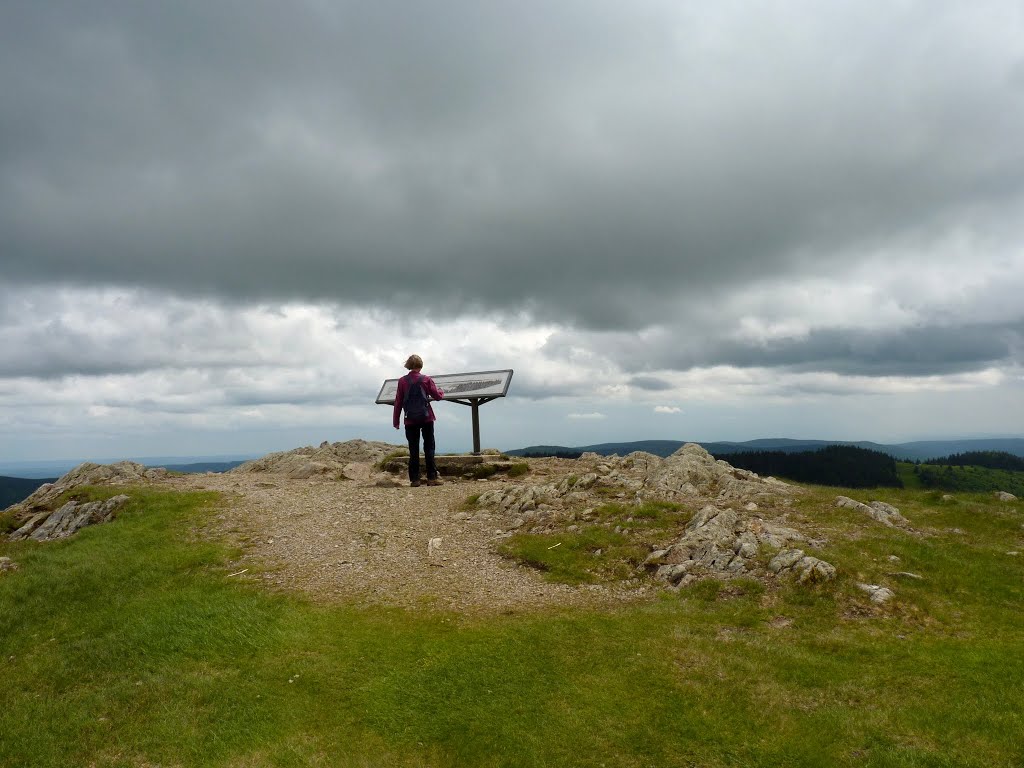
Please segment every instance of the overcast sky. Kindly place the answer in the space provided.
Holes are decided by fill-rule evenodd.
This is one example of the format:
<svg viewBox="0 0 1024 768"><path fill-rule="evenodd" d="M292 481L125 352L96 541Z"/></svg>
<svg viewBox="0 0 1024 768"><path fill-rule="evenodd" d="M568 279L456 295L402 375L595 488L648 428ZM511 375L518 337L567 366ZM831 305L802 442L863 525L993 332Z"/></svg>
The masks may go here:
<svg viewBox="0 0 1024 768"><path fill-rule="evenodd" d="M437 2L4 0L0 16L0 459L257 453L355 437L402 442L375 395L412 351L424 356L426 374L514 368L510 396L481 410L483 444L500 448L652 438L710 440L785 437L895 442L920 438L1024 434L1024 6L1017 0L703 2L676 0L506 2ZM471 444L468 407L439 405L439 450L466 450Z"/></svg>

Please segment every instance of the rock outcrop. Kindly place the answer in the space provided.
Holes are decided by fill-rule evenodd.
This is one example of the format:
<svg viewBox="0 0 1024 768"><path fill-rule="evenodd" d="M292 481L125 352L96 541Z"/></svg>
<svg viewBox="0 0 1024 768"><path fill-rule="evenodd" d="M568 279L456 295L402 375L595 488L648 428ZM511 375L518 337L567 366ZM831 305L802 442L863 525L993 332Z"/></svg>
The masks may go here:
<svg viewBox="0 0 1024 768"><path fill-rule="evenodd" d="M836 570L831 564L804 554L803 550L788 548L791 543L808 541L804 535L790 527L750 515L747 510L737 510L709 505L699 511L687 525L682 536L668 548L651 552L643 566L654 570L655 575L673 585L684 584L703 575L728 576L747 574L763 574L765 570L760 557L763 551L780 550L767 566L774 575L795 574L801 583L828 581L835 578Z"/></svg>
<svg viewBox="0 0 1024 768"><path fill-rule="evenodd" d="M58 501L65 493L81 486L96 485L130 485L166 477L167 471L161 468L148 468L143 465L128 460L108 465L100 465L92 463L83 463L60 478L55 482L42 485L36 491L23 501L10 507L5 511L14 513L16 519L23 520L40 512L52 512Z"/></svg>
<svg viewBox="0 0 1024 768"><path fill-rule="evenodd" d="M11 540L29 539L37 541L46 541L68 537L85 526L110 521L130 498L126 494L120 494L104 501L85 502L67 499L67 494L82 486L118 486L138 484L167 477L167 470L160 468L149 468L136 462L125 461L107 465L84 463L52 483L42 485L25 500L8 508L5 512L12 513L19 527L9 536Z"/></svg>
<svg viewBox="0 0 1024 768"><path fill-rule="evenodd" d="M566 478L556 483L514 486L490 490L480 495L477 502L479 506L493 508L498 514L515 517L538 511L553 511L556 506L560 508L574 501L585 501L589 498L584 494L597 482L597 474L589 473L579 478Z"/></svg>
<svg viewBox="0 0 1024 768"><path fill-rule="evenodd" d="M129 496L120 494L104 501L84 502L70 501L54 511L42 511L31 516L28 521L10 536L11 540L29 539L41 542L65 538L72 535L87 525L109 522L129 500Z"/></svg>
<svg viewBox="0 0 1024 768"><path fill-rule="evenodd" d="M329 479L349 479L355 474L366 475L365 468L378 462L386 456L403 447L378 441L355 439L344 442L329 443L325 441L317 447L310 446L283 452L272 453L234 468L230 473L264 473L284 475L292 479L307 479L317 477Z"/></svg>
<svg viewBox="0 0 1024 768"><path fill-rule="evenodd" d="M1003 491L995 491L995 497L999 500L1008 502L1017 500L1018 497L1011 493Z"/></svg>
<svg viewBox="0 0 1024 768"><path fill-rule="evenodd" d="M687 444L666 459L639 451L623 457L584 454L578 462L587 472L550 483L513 485L486 491L477 498L477 506L504 520L505 528L514 530L528 525L532 530L545 531L566 528L593 518L593 508L614 500L640 504L646 501L675 501L691 508L703 505L686 525L682 535L668 546L651 552L642 566L672 586L684 585L703 576L726 578L743 574L761 576L794 574L802 583L834 579L836 568L797 549L799 556L782 568L767 570L764 561L780 550L791 550L793 545L820 546L823 542L813 541L789 525L782 516L773 517L760 509L789 505L800 489L772 478L764 478L715 459L697 444Z"/></svg>
<svg viewBox="0 0 1024 768"><path fill-rule="evenodd" d="M644 490L646 494L669 499L715 498L719 501L741 500L754 502L775 500L782 492L795 490L790 485L772 478L761 478L756 473L733 467L725 461L716 460L701 446L690 442L662 461L654 462L644 456L646 480ZM633 462L642 460L638 456Z"/></svg>
<svg viewBox="0 0 1024 768"><path fill-rule="evenodd" d="M618 484L636 493L641 497L683 501L702 499L713 499L724 502L742 500L747 502L774 501L782 494L800 492L795 487L771 477L762 478L753 472L733 467L725 461L717 460L698 444L688 443L666 458L643 452L635 452L623 457L598 457L593 454L585 454L580 460L589 460L609 468L603 480L606 484Z"/></svg>

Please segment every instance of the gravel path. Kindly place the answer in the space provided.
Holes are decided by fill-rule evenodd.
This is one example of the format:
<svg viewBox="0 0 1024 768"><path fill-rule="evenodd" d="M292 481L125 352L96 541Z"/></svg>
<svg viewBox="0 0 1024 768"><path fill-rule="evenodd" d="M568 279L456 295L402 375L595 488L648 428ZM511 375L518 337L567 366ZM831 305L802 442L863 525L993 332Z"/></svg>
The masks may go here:
<svg viewBox="0 0 1024 768"><path fill-rule="evenodd" d="M359 479L344 481L317 479L294 480L282 475L235 473L173 477L164 481L180 489L219 491L224 496L219 518L224 534L242 546L244 554L237 569L251 568L251 575L242 574L240 578L260 578L272 587L305 592L320 601L352 601L414 608L437 608L477 614L509 613L562 606L609 606L641 598L645 592L594 586L573 587L547 583L537 571L517 565L497 555L493 549L503 534L502 521L485 514L469 515L462 507L468 496L512 481L505 479L482 481L448 481L440 487L377 487L369 465L350 465L345 472Z"/></svg>

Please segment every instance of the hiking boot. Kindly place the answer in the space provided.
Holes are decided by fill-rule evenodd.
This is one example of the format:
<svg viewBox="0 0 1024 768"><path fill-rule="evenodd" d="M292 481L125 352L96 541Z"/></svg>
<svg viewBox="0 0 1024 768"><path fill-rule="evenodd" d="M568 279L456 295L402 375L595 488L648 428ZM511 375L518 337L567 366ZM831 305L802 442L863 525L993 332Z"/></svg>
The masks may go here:
<svg viewBox="0 0 1024 768"><path fill-rule="evenodd" d="M421 483L417 480L415 481L411 481L410 483L410 487L419 487Z"/></svg>
<svg viewBox="0 0 1024 768"><path fill-rule="evenodd" d="M443 485L443 481L439 478L435 478L433 479L429 479L426 481L426 485L431 486L438 486Z"/></svg>

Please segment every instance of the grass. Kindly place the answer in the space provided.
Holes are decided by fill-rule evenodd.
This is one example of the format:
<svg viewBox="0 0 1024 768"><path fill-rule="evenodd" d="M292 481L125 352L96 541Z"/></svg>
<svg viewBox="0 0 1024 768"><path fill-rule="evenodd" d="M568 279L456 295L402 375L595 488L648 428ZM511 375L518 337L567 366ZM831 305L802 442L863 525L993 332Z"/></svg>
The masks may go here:
<svg viewBox="0 0 1024 768"><path fill-rule="evenodd" d="M491 477L497 473L498 469L494 464L486 463L482 464L472 465L467 471L465 475L473 479L485 479Z"/></svg>
<svg viewBox="0 0 1024 768"><path fill-rule="evenodd" d="M679 505L665 502L650 502L640 506L628 506L620 504L607 504L594 510L588 517L588 521L574 530L545 534L524 533L514 535L498 549L502 554L543 571L549 581L572 584L621 581L640 578L643 574L636 570L651 551L646 542L653 537L664 537L667 532L679 530L692 516Z"/></svg>
<svg viewBox="0 0 1024 768"><path fill-rule="evenodd" d="M931 492L849 491L846 495L895 503L924 537L863 524L854 511L830 506L836 489L809 489L790 512L830 534L829 554L844 575L830 588L769 587L752 580L703 583L655 601L611 611L569 610L485 618L310 603L298 597L271 594L230 575L236 553L202 534L216 510L214 496L137 491L119 520L54 544L0 543L21 568L0 578L0 766L544 766L1020 766L1024 760L1024 716L1018 704L1024 681L1024 630L1018 617L1024 594L1024 562L1005 553L1021 547L1024 506L972 495L945 501ZM654 507L639 515L609 504L590 521L594 527L657 534L686 511ZM920 573L923 581L893 583L899 598L886 608L873 607L853 586L855 579L891 580L889 554L900 557L898 569Z"/></svg>
<svg viewBox="0 0 1024 768"><path fill-rule="evenodd" d="M528 462L518 462L512 464L509 468L507 474L510 477L520 477L524 476L530 472L530 468Z"/></svg>
<svg viewBox="0 0 1024 768"><path fill-rule="evenodd" d="M388 453L384 456L375 464L375 468L387 471L392 462L399 458L409 458L409 452L408 448L398 448Z"/></svg>
<svg viewBox="0 0 1024 768"><path fill-rule="evenodd" d="M16 518L14 512L0 512L0 535L10 534L19 528L21 524Z"/></svg>

